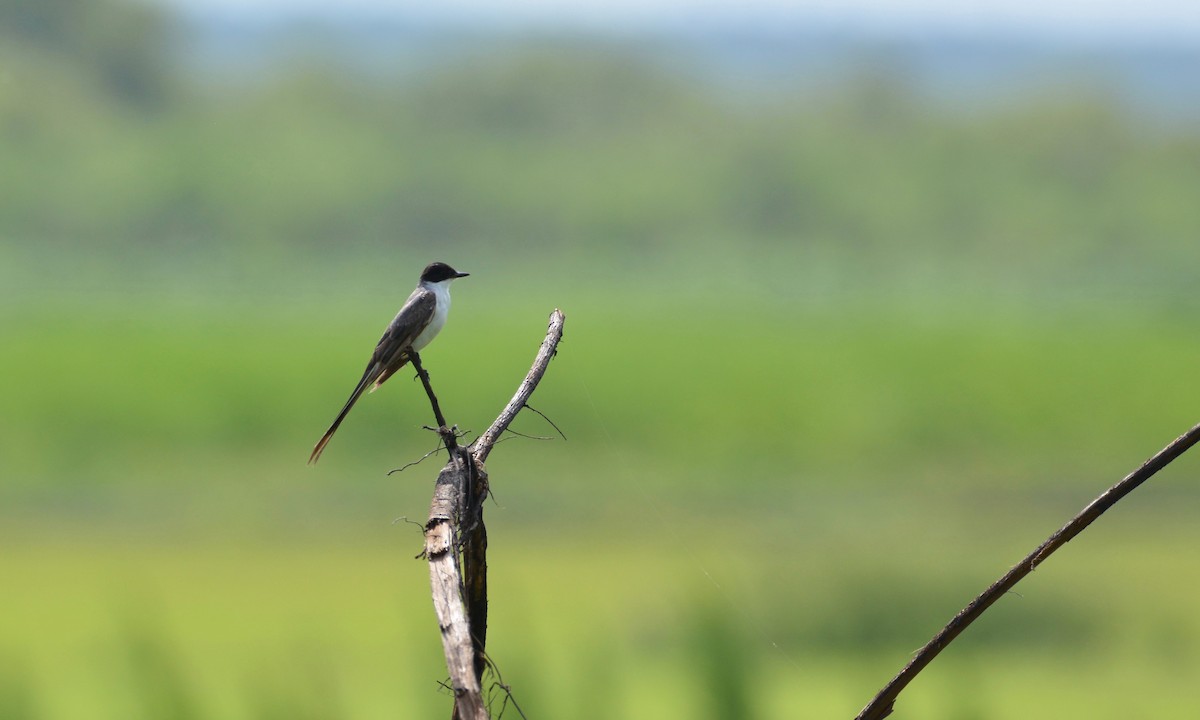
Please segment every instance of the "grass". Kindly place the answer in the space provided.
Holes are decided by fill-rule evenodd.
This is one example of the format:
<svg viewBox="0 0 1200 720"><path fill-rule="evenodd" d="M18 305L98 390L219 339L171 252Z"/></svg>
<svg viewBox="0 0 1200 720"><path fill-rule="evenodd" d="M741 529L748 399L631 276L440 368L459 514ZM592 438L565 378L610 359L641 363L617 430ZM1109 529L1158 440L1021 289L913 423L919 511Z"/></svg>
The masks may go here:
<svg viewBox="0 0 1200 720"><path fill-rule="evenodd" d="M837 307L752 299L762 313L746 315L684 291L661 291L662 323L583 288L562 293L568 336L535 403L566 431L569 442L506 441L488 463L499 500L487 510L491 538L492 653L529 717L849 717L961 606L1094 496L1193 422L1191 399L1170 381L1186 375L1198 348L1177 317L1132 308L1083 314L1068 307L1041 313L986 304L934 307L864 299ZM416 529L395 517L423 517L434 464L385 478L383 473L431 447L419 389L400 376L357 408L316 470L304 467L308 449L347 393L381 324L359 300L252 302L234 297L209 303L101 301L85 307L9 305L5 318L14 350L2 359L5 500L0 608L0 708L6 717L342 718L429 717L450 705L436 683L444 676ZM1186 456L1046 564L976 625L903 696L897 717L940 718L1186 716L1190 680L1200 668L1200 626L1191 611L1198 573ZM550 305L538 296L494 299L464 284L456 294L457 318L427 357L445 407L464 427L481 428L506 400L536 349ZM528 433L547 431L532 415L519 421Z"/></svg>
<svg viewBox="0 0 1200 720"><path fill-rule="evenodd" d="M538 402L568 434L570 458L618 452L649 463L664 449L672 453L667 483L723 487L727 473L762 472L781 461L803 478L954 474L958 483L1005 481L1041 484L1048 475L1094 485L1093 474L1128 466L1192 423L1191 398L1172 387L1200 350L1182 318L1159 318L1154 312L1017 314L968 308L931 311L875 303L824 310L780 306L750 318L714 302L663 295L662 318L643 318L634 307L611 306L594 293L574 292L560 299L568 314L567 340ZM0 389L10 411L0 423L14 453L5 460L17 486L143 482L173 460L261 457L292 472L288 457L301 455L343 402L391 308L376 301L359 305L219 304L209 307L116 305L79 312L76 307L29 308L6 319L12 343ZM428 362L449 415L466 428L482 429L508 397L536 349L550 303L493 301L491 306L465 285L456 300L463 317L430 352ZM430 437L412 430L428 422L419 393L401 377L359 404L331 448L328 467L383 467L431 446ZM522 425L538 434L548 429L533 416ZM792 485L793 479L768 475L768 485ZM547 446L523 446L541 457Z"/></svg>
<svg viewBox="0 0 1200 720"><path fill-rule="evenodd" d="M1026 538L962 536L956 546L884 532L868 547L846 551L851 537L827 537L838 555L801 541L782 551L756 537L723 532L686 536L685 546L668 543L647 557L647 539L576 535L548 545L535 529L514 529L499 523L493 529L491 651L531 717L588 717L585 708L596 702L617 717L704 717L704 707L730 709L713 717L850 716L942 622L1009 561ZM183 543L97 537L64 542L10 545L0 562L9 587L1 626L5 655L31 679L37 717L282 717L296 707L317 717L425 717L444 710L449 701L435 686L443 673L422 563L408 559L416 544L404 529L390 528L390 543L368 537L274 542L229 538ZM1186 716L1200 630L1191 609L1198 574L1188 528L1157 537L1144 517L1116 523L1044 566L1016 596L1006 598L913 686L899 717L960 717L966 705L987 717L1057 717L1066 711L1105 718L1154 706L1157 716Z"/></svg>

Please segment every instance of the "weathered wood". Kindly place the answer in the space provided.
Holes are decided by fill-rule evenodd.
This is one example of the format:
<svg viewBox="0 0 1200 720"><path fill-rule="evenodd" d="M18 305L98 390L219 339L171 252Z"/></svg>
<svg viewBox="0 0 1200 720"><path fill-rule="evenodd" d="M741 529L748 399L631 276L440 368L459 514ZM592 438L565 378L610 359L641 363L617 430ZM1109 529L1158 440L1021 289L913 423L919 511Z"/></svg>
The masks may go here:
<svg viewBox="0 0 1200 720"><path fill-rule="evenodd" d="M464 539L462 546L462 560L464 593L470 632L473 643L475 674L481 679L487 663L486 645L488 614L487 571L486 551L487 547L487 533L483 518L483 505L488 493L487 471L468 453L463 452L464 463L470 463L470 472L468 482L470 500L467 504L467 515L460 522Z"/></svg>
<svg viewBox="0 0 1200 720"><path fill-rule="evenodd" d="M468 481L458 462L453 458L439 474L425 532L425 554L429 563L433 602L441 633L445 657L455 698L454 717L463 720L487 720L489 716L483 698L480 677L475 670L475 650L471 637L470 623L463 600L461 577L456 542L456 529L461 498Z"/></svg>
<svg viewBox="0 0 1200 720"><path fill-rule="evenodd" d="M429 563L433 601L440 628L450 681L455 693L454 720L487 720L488 712L482 694L482 676L487 662L486 647L488 601L487 594L487 534L483 519L483 504L488 494L488 476L483 462L491 448L523 407L541 380L562 336L564 316L557 308L551 315L547 333L531 368L512 399L489 429L467 448L459 448L452 428L447 426L428 377L415 351L410 357L425 387L438 424L438 430L451 458L439 473L425 530L425 555Z"/></svg>
<svg viewBox="0 0 1200 720"><path fill-rule="evenodd" d="M469 446L478 463L483 463L494 445L523 408L545 373L550 361L557 351L557 347L562 338L565 317L560 310L556 309L551 313L546 336L541 345L530 370L512 398L491 426Z"/></svg>

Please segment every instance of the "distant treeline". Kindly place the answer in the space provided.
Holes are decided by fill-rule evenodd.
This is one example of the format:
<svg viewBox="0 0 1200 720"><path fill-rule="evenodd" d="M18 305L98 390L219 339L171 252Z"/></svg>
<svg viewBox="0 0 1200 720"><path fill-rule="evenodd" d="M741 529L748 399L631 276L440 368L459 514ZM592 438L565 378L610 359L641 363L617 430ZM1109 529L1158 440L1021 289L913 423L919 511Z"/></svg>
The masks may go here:
<svg viewBox="0 0 1200 720"><path fill-rule="evenodd" d="M121 254L131 248L324 253L361 253L399 236L418 243L491 244L518 240L526 247L687 250L718 244L786 244L906 259L937 258L986 263L1033 262L1069 267L1146 262L1175 266L1200 262L1200 133L1150 128L1107 98L1083 92L1036 96L1000 110L948 114L884 68L818 94L798 91L752 105L612 45L542 45L405 78L347 73L314 57L251 82L202 83L175 63L177 28L160 7L95 0L46 0L0 4L0 198L0 243L76 244Z"/></svg>

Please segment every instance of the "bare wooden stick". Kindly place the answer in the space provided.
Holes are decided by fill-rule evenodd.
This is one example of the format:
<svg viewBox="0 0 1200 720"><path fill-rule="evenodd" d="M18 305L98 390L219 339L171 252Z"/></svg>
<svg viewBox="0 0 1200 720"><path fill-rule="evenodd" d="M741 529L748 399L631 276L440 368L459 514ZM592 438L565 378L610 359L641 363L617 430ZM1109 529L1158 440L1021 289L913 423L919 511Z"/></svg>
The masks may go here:
<svg viewBox="0 0 1200 720"><path fill-rule="evenodd" d="M1148 460L1140 467L1096 498L1071 520L1030 553L1019 563L972 601L932 638L912 659L872 700L857 716L855 720L881 720L892 713L896 699L904 688L951 642L998 599L1054 552L1071 540L1118 501L1200 441L1200 425L1196 425Z"/></svg>
<svg viewBox="0 0 1200 720"><path fill-rule="evenodd" d="M475 464L471 455L458 447L454 430L448 426L426 370L422 366L419 354L413 351L409 357L427 393L438 426L437 431L450 457L439 474L429 516L425 528L425 555L430 565L432 598L442 635L443 647L455 699L452 717L456 720L485 720L489 718L482 692L482 663L478 658L483 654L483 639L473 638L473 627L476 623L463 599L464 586L457 534L461 531L463 517L477 518L477 529L466 533L468 538L482 532L482 498L477 496ZM468 568L467 578L472 577L472 568ZM468 584L479 584L477 579ZM486 609L483 621L486 625Z"/></svg>
<svg viewBox="0 0 1200 720"><path fill-rule="evenodd" d="M541 345L530 370L512 398L491 426L469 446L477 462L483 463L494 445L523 407L538 385L556 351L563 334L564 315L558 308L551 313L546 336Z"/></svg>
<svg viewBox="0 0 1200 720"><path fill-rule="evenodd" d="M462 556L465 583L464 588L472 638L475 644L475 669L480 678L487 663L486 646L488 602L487 595L487 567L486 560L487 534L482 515L483 503L488 493L488 478L484 461L493 446L532 395L544 374L562 336L565 316L557 308L551 314L547 332L531 367L515 394L489 429L472 443L463 454L470 466L469 486L471 499L463 519L465 529Z"/></svg>
<svg viewBox="0 0 1200 720"><path fill-rule="evenodd" d="M464 488L468 481L453 457L439 474L425 532L425 554L430 566L431 584L434 607L442 637L443 647L455 699L453 718L457 720L488 720L488 713L483 698L480 676L475 671L475 650L471 636L470 623L463 600L462 585L455 534Z"/></svg>
<svg viewBox="0 0 1200 720"><path fill-rule="evenodd" d="M524 405L541 379L562 335L564 316L557 308L552 314L549 328L532 367L513 398L487 432L468 447L458 447L453 428L448 428L429 380L417 354L411 353L410 358L424 385L450 458L439 474L428 520L425 526L425 555L430 565L432 595L441 633L450 681L455 693L454 720L487 720L488 714L482 694L482 674L486 664L487 600L486 530L483 521L483 503L488 494L487 475L483 462L492 446Z"/></svg>

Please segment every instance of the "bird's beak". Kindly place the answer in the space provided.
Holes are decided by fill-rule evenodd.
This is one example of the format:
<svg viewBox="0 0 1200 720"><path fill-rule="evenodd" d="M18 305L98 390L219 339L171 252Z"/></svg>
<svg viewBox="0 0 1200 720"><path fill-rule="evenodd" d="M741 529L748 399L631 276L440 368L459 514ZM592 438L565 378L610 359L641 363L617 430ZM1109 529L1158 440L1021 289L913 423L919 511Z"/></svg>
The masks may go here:
<svg viewBox="0 0 1200 720"><path fill-rule="evenodd" d="M455 278L460 278L465 277L470 275L470 273L462 272L456 272Z"/></svg>

